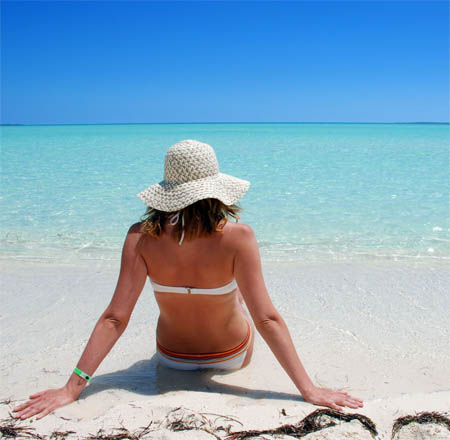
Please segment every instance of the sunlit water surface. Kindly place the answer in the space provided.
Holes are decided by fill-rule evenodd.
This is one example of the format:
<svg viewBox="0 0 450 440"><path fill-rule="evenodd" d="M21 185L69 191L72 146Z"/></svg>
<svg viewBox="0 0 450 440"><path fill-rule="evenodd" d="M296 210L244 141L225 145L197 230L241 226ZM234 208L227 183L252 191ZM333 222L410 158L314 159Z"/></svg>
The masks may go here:
<svg viewBox="0 0 450 440"><path fill-rule="evenodd" d="M251 225L255 230L263 258L267 261L313 261L384 258L427 260L449 259L450 247L449 192L449 125L443 124L271 124L174 124L31 126L2 127L1 221L0 244L2 257L9 259L72 261L95 259L117 260L128 227L140 219L146 208L135 195L144 188L162 179L165 150L181 139L195 139L209 143L215 148L222 171L251 181L250 190L241 202L243 208L242 221Z"/></svg>

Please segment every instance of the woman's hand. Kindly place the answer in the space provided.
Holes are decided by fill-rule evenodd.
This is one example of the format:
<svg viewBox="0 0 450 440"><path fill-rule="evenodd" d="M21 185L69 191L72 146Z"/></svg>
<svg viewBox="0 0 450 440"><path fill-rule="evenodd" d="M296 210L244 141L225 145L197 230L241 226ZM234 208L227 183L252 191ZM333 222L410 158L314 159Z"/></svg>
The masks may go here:
<svg viewBox="0 0 450 440"><path fill-rule="evenodd" d="M56 409L73 402L76 399L70 391L65 387L57 389L50 389L30 396L30 400L27 402L13 409L16 418L25 419L37 415L36 419L41 419Z"/></svg>
<svg viewBox="0 0 450 440"><path fill-rule="evenodd" d="M339 411L343 407L355 408L359 408L363 407L363 400L350 396L346 392L336 391L324 388L319 388L315 387L303 395L304 399L308 402L313 404L322 406L326 406Z"/></svg>

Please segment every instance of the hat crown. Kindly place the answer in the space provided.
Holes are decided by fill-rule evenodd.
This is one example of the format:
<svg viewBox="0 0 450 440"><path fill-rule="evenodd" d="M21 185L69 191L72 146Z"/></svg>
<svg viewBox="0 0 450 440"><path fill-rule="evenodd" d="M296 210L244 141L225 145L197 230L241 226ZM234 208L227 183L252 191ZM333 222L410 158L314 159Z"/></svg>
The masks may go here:
<svg viewBox="0 0 450 440"><path fill-rule="evenodd" d="M166 154L164 169L164 180L169 183L184 183L195 180L201 179L218 175L219 171L218 162L214 150L210 145L194 140L183 140L170 147Z"/></svg>

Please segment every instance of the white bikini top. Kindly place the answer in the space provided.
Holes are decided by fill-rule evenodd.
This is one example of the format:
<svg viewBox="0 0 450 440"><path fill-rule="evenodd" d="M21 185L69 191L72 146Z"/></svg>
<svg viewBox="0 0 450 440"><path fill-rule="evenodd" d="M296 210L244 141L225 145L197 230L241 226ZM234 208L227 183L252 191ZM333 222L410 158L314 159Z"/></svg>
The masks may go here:
<svg viewBox="0 0 450 440"><path fill-rule="evenodd" d="M162 285L150 280L154 291L163 292L185 294L195 294L216 295L220 295L224 294L229 293L236 289L237 285L236 280L234 280L227 284L227 285L216 288L196 288L185 286L172 286Z"/></svg>

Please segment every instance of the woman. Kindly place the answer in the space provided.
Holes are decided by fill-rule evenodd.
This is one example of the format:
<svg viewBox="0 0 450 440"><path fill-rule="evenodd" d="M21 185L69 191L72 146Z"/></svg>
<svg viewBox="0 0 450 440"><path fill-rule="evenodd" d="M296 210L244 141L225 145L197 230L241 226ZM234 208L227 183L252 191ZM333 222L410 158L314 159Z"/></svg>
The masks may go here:
<svg viewBox="0 0 450 440"><path fill-rule="evenodd" d="M112 300L100 318L73 373L64 387L45 391L31 396L29 401L15 409L16 416L25 419L36 415L38 420L57 408L76 400L94 372L124 331L147 277L151 279L160 312L157 329L157 352L162 363L172 368L183 369L217 368L222 369L236 369L246 366L251 360L254 338L250 320L240 302L245 301L255 326L307 402L337 409L344 407L357 408L362 406L362 401L343 392L315 387L306 372L297 354L286 325L269 298L263 279L257 243L252 229L246 225L227 222L230 217L237 218L238 208L234 205L248 190L249 182L220 173L214 150L209 145L191 140L184 140L169 148L165 159L164 180L137 195L148 207L144 222L131 226L124 243L119 279Z"/></svg>

